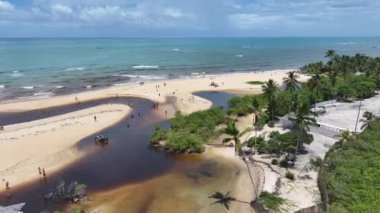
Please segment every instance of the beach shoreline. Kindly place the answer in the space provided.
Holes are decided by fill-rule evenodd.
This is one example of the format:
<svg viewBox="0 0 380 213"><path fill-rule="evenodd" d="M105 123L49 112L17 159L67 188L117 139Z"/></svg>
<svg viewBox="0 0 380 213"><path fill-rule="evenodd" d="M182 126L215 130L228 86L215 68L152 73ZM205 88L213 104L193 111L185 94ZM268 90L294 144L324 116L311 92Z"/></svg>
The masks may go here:
<svg viewBox="0 0 380 213"><path fill-rule="evenodd" d="M272 79L280 83L286 75L287 71L277 72L235 73L202 78L180 79L163 80L151 82L147 82L142 85L138 84L134 84L72 94L44 99L30 100L0 103L0 113L22 112L80 103L112 97L134 97L146 99L161 105L157 112L160 116L169 118L174 115L175 111L170 110L168 114L167 101L168 98L174 98L174 108L186 114L210 108L212 103L208 100L192 94L201 91L221 92L228 91L233 93L246 94L257 94L261 93L261 85L253 85L246 83L249 81L260 81L264 82ZM58 171L68 165L85 156L72 151L72 146L76 144L80 139L112 125L118 122L130 112L129 106L116 105L114 110L121 110L116 117L109 116L101 127L96 128L89 124L87 130L76 137L69 140L61 140L64 145L60 150L63 152L74 153L73 155L78 157L71 160L64 158L60 164L51 165L49 169L50 172ZM238 194L244 194L245 198L252 196L252 190L240 187L250 184L247 173L245 178L240 178L234 181ZM10 171L14 173L16 170L8 170L14 163L22 161L24 155L18 157L14 156L8 160L3 161L0 172ZM216 149L213 152L225 159L234 159L240 170L246 172L243 169L244 163L236 156L226 155L224 150ZM34 179L32 178L27 180L20 178L10 178L3 174L1 178L10 180L11 185L22 184ZM4 150L9 153L23 148L22 142ZM45 134L41 141L47 141L57 137L57 133ZM12 129L12 125L4 125L4 131L0 131L0 137ZM28 172L33 171L37 174L37 164L31 163ZM76 132L76 127L69 131L61 127L57 130L65 133ZM78 117L85 115L86 109L80 111L76 111ZM254 176L260 179L262 175L257 168L258 174ZM307 76L301 75L300 81L307 79ZM15 133L15 137L19 137L24 133ZM89 122L93 122L92 116L87 118ZM39 141L29 142L35 146ZM34 125L32 120L28 125ZM51 124L46 127L52 129ZM31 154L39 153L35 150ZM105 109L110 110L107 104ZM15 126L26 124L14 124ZM41 122L40 119L34 122ZM45 146L40 149L45 150ZM55 117L45 119L54 119ZM26 175L23 172L21 176Z"/></svg>
<svg viewBox="0 0 380 213"><path fill-rule="evenodd" d="M4 130L0 132L0 155L3 159L0 163L0 177L3 182L9 182L11 188L21 186L30 182L43 178L43 176L38 174L38 168L45 169L48 176L74 163L88 155L97 151L96 149L84 150L76 147L77 143L83 138L100 131L113 125L120 121L131 112L131 108L127 106L119 104L109 104L89 108L69 113L38 120L28 122L9 125ZM0 192L4 191L5 187L0 187ZM96 121L93 120L96 115ZM86 127L91 126L91 128Z"/></svg>

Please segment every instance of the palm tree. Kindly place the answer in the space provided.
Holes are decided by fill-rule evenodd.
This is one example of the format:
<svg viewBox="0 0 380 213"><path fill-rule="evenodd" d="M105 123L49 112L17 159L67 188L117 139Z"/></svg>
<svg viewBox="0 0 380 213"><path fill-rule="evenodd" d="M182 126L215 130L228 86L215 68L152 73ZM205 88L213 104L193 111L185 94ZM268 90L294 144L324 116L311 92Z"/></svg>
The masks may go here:
<svg viewBox="0 0 380 213"><path fill-rule="evenodd" d="M336 56L336 51L331 49L327 51L325 55L325 57L330 59L330 60L336 57L337 55Z"/></svg>
<svg viewBox="0 0 380 213"><path fill-rule="evenodd" d="M258 99L257 98L253 98L251 105L252 103L252 111L254 114L255 122L257 122L259 118L259 114L261 110L260 107L260 103Z"/></svg>
<svg viewBox="0 0 380 213"><path fill-rule="evenodd" d="M363 119L359 120L364 123L363 124L361 127L362 130L366 128L370 129L371 130L372 130L372 126L376 119L374 113L366 111L363 115Z"/></svg>
<svg viewBox="0 0 380 213"><path fill-rule="evenodd" d="M340 162L342 155L343 149L345 144L347 144L352 140L355 138L354 134L347 130L342 130L340 134L341 139L340 142L341 148L340 146L340 151L339 162Z"/></svg>
<svg viewBox="0 0 380 213"><path fill-rule="evenodd" d="M344 80L347 80L348 75L351 71L352 73L352 65L350 59L350 57L346 55L343 55L340 59L338 65L339 66L339 70Z"/></svg>
<svg viewBox="0 0 380 213"><path fill-rule="evenodd" d="M292 93L298 89L299 89L299 81L297 80L299 77L294 70L290 72L289 71L287 77L285 77L283 78L283 82L286 91L290 91Z"/></svg>
<svg viewBox="0 0 380 213"><path fill-rule="evenodd" d="M229 135L233 136L233 139L235 143L235 154L241 155L242 151L242 147L240 142L239 135L240 134L239 131L236 126L235 122L230 121L227 123L227 127L225 129L225 133Z"/></svg>
<svg viewBox="0 0 380 213"><path fill-rule="evenodd" d="M338 73L337 70L340 70L336 67L340 64L338 63L339 57L334 50L328 50L326 53L325 57L330 59L329 60L326 64L327 65L326 67L328 74L328 76L332 85L335 86L335 85L337 81L337 77Z"/></svg>
<svg viewBox="0 0 380 213"><path fill-rule="evenodd" d="M247 168L250 179L255 192L256 198L256 200L258 196L258 192L255 184L251 175L250 167L249 166L246 160L246 158L242 149L242 144L239 138L249 131L253 130L252 129L251 127L246 128L244 131L240 132L237 128L235 122L231 121L229 121L225 130L225 133L232 136L235 143L235 153L237 153L243 160ZM254 202L256 201L251 201Z"/></svg>
<svg viewBox="0 0 380 213"><path fill-rule="evenodd" d="M217 191L218 192L216 192L208 198L211 198L217 200L215 201L210 205L212 205L217 203L223 205L224 205L227 210L229 210L229 206L231 202L237 200L233 197L230 197L228 192L225 194L222 193Z"/></svg>
<svg viewBox="0 0 380 213"><path fill-rule="evenodd" d="M294 116L295 117L289 117L293 122L293 127L297 132L298 136L297 139L297 143L295 153L295 155L297 155L300 144L300 139L302 135L307 134L307 133L310 129L310 126L316 123L316 120L312 117L310 117L309 112L309 104L308 104L304 102L300 104L300 105Z"/></svg>
<svg viewBox="0 0 380 213"><path fill-rule="evenodd" d="M278 89L277 83L272 79L268 79L270 80L265 84L262 87L263 93L266 98L267 96L268 102L268 110L270 113L270 118L273 122L274 116L274 108L276 103L275 102L275 96Z"/></svg>
<svg viewBox="0 0 380 213"><path fill-rule="evenodd" d="M225 205L224 206L228 211L229 209L230 203L234 201L237 202L249 204L251 205L253 203L249 202L243 201L238 200L233 197L229 196L229 192L228 192L225 194L222 193L218 191L217 190L214 194L209 197L210 198L217 200L215 201L210 205L217 204Z"/></svg>
<svg viewBox="0 0 380 213"><path fill-rule="evenodd" d="M319 73L315 73L307 83L309 87L312 91L315 91L315 95L314 102L315 110L316 108L316 99L319 97L321 90L322 83L321 82L322 78Z"/></svg>

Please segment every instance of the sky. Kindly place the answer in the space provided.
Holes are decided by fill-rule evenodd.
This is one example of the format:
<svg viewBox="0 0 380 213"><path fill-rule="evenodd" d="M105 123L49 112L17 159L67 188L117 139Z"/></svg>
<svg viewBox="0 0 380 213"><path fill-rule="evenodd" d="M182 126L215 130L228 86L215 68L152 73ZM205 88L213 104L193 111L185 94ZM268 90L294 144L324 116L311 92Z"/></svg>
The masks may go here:
<svg viewBox="0 0 380 213"><path fill-rule="evenodd" d="M0 0L0 37L259 37L314 36L380 36L380 0Z"/></svg>

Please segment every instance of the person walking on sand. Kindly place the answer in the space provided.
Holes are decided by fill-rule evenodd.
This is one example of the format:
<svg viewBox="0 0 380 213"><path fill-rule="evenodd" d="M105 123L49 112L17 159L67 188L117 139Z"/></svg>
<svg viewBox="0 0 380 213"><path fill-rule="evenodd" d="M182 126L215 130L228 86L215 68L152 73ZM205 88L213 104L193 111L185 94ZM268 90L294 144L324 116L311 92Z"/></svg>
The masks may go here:
<svg viewBox="0 0 380 213"><path fill-rule="evenodd" d="M46 175L47 177L44 167L42 170L43 177L46 178Z"/></svg>
<svg viewBox="0 0 380 213"><path fill-rule="evenodd" d="M39 175L43 174L42 173L41 168L39 166L38 169Z"/></svg>
<svg viewBox="0 0 380 213"><path fill-rule="evenodd" d="M94 121L96 122L97 121L97 117L95 115L94 117Z"/></svg>
<svg viewBox="0 0 380 213"><path fill-rule="evenodd" d="M6 190L7 191L10 189L9 184L9 182L7 180L5 184Z"/></svg>

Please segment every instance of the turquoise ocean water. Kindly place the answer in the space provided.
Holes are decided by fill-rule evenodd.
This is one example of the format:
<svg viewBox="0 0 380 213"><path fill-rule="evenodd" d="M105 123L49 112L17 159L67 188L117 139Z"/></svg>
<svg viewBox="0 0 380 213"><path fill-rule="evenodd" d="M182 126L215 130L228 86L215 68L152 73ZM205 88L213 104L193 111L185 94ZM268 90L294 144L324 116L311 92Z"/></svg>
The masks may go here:
<svg viewBox="0 0 380 213"><path fill-rule="evenodd" d="M139 39L135 38L115 39L0 39L0 100L18 98L42 98L60 94L64 94L121 84L149 80L184 77L205 72L206 74L285 69L295 69L309 62L324 60L324 53L329 49L335 49L338 53L351 55L359 52L372 56L380 56L380 38L225 38Z"/></svg>

